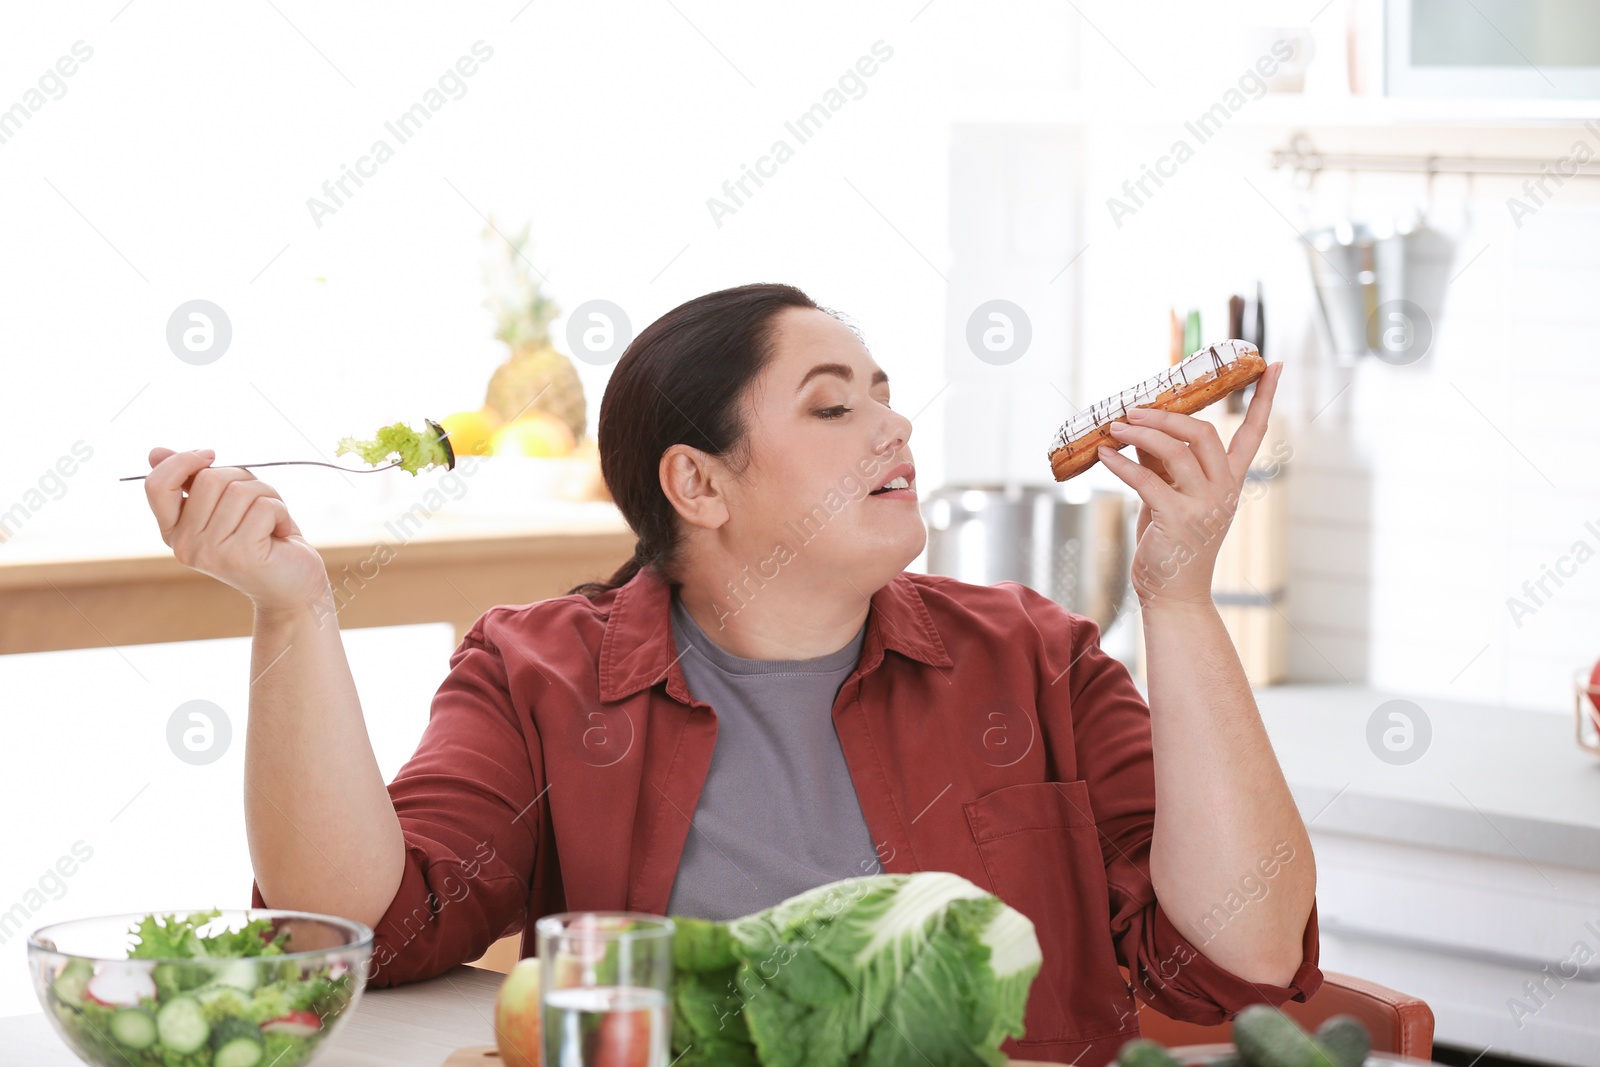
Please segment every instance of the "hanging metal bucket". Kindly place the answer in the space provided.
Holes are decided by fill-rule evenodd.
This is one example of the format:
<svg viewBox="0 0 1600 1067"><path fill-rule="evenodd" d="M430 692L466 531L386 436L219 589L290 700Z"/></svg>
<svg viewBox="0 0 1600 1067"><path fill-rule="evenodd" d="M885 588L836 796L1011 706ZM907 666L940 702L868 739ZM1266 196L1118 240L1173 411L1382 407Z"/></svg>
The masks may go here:
<svg viewBox="0 0 1600 1067"><path fill-rule="evenodd" d="M1308 233L1303 239L1322 317L1336 353L1346 357L1373 355L1397 365L1415 363L1430 350L1441 318L1455 246L1451 238L1421 223L1402 228L1351 222Z"/></svg>

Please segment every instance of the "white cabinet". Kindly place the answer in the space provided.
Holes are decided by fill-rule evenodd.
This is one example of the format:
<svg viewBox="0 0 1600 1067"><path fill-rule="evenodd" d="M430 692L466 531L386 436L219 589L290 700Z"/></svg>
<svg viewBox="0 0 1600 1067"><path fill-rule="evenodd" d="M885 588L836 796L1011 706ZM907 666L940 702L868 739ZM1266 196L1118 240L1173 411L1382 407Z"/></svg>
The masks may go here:
<svg viewBox="0 0 1600 1067"><path fill-rule="evenodd" d="M1323 967L1366 977L1425 999L1436 1015L1436 1040L1476 1050L1491 1046L1499 1053L1562 1064L1591 1065L1600 1062L1600 872L1460 853L1312 831L1318 867Z"/></svg>
<svg viewBox="0 0 1600 1067"><path fill-rule="evenodd" d="M1436 1042L1555 1064L1589 1067L1600 1062L1600 762L1575 747L1570 720L1546 713L1485 707L1418 697L1408 698L1429 723L1427 749L1408 764L1382 759L1367 739L1374 712L1400 696L1355 687L1288 686L1263 689L1255 694L1281 763L1309 828L1317 863L1322 967L1370 979L1428 1001L1436 1017Z"/></svg>

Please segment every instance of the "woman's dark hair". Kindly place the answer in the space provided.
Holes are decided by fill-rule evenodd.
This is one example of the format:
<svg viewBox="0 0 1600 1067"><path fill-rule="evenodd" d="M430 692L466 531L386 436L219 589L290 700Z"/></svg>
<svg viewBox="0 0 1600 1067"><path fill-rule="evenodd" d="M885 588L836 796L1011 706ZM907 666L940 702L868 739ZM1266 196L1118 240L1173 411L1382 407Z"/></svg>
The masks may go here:
<svg viewBox="0 0 1600 1067"><path fill-rule="evenodd" d="M770 362L775 348L774 319L786 308L822 309L801 290L785 284L761 283L720 290L685 302L654 321L631 342L615 367L604 391L599 414L597 440L602 473L611 496L637 537L634 555L607 580L586 582L568 591L592 598L626 583L646 565L673 581L679 546L677 513L660 485L659 465L662 454L674 444L685 444L741 465L749 447L741 402L745 390Z"/></svg>

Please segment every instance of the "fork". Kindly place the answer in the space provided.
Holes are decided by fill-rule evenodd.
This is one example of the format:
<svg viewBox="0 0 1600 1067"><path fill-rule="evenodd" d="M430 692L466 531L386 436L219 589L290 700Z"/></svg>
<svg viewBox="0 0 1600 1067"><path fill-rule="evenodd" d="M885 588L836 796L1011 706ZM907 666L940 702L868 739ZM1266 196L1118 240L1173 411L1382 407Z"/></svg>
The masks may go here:
<svg viewBox="0 0 1600 1067"><path fill-rule="evenodd" d="M385 470L399 465L399 461L393 461L383 466L364 469L355 469L320 461L272 461L260 463L224 465L216 465L215 470L230 467L244 469L249 468L299 464L324 466L350 473L369 473ZM121 477L118 481L144 480L148 475Z"/></svg>

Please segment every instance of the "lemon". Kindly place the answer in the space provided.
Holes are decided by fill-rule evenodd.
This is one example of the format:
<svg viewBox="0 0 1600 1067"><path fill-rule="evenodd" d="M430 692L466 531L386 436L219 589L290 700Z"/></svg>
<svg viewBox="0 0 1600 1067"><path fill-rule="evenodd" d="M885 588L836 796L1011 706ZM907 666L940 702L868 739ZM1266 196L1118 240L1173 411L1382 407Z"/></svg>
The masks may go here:
<svg viewBox="0 0 1600 1067"><path fill-rule="evenodd" d="M458 456L467 455L481 456L490 454L490 442L500 424L498 417L491 411L485 408L458 412L442 418L440 425L444 428L454 451Z"/></svg>

